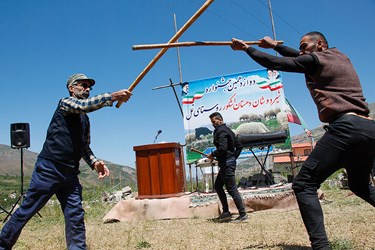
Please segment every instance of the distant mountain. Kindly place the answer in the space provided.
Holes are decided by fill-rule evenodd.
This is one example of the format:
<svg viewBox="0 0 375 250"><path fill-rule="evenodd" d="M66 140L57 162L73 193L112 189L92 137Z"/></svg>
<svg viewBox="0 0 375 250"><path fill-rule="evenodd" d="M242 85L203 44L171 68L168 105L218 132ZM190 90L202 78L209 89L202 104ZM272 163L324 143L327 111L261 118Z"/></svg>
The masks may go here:
<svg viewBox="0 0 375 250"><path fill-rule="evenodd" d="M135 169L130 167L112 163L104 160L106 164L110 171L110 177L100 181L97 178L98 176L96 172L91 170L91 169L82 159L80 166L80 182L85 186L93 186L106 184L110 185L117 184L121 182L121 186L128 186L132 187L132 188L136 186L136 173ZM20 176L21 164L21 149L13 149L9 146L0 144L0 180L2 176L13 176L15 177ZM23 153L23 166L25 179L30 179L38 154L30 151L24 148Z"/></svg>
<svg viewBox="0 0 375 250"><path fill-rule="evenodd" d="M313 129L311 129L311 132L315 141L315 142L320 139L323 135L325 131L322 127L326 124L322 124L318 127ZM309 142L309 139L306 133L305 133L293 136L292 137L292 143L298 143L305 142ZM369 103L370 114L370 118L375 119L375 103Z"/></svg>

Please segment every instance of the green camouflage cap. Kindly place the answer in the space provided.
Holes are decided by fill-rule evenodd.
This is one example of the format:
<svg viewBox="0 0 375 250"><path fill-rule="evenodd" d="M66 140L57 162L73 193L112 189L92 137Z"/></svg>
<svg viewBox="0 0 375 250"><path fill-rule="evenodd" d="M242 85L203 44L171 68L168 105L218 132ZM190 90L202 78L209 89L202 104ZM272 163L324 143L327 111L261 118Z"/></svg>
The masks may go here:
<svg viewBox="0 0 375 250"><path fill-rule="evenodd" d="M95 83L95 80L89 78L85 75L80 73L78 74L74 74L69 77L66 85L68 89L71 85L72 85L77 81L84 80L88 80L90 83L92 87Z"/></svg>

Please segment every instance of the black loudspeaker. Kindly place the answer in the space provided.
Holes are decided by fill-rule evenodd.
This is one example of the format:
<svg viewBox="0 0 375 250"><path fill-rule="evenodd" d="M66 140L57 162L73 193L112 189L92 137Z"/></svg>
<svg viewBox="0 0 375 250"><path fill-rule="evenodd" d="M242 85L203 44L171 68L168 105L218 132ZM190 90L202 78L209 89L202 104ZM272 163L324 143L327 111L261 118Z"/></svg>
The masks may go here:
<svg viewBox="0 0 375 250"><path fill-rule="evenodd" d="M15 149L24 148L29 148L30 146L30 139L29 124L27 123L14 123L10 125L11 141L11 147Z"/></svg>

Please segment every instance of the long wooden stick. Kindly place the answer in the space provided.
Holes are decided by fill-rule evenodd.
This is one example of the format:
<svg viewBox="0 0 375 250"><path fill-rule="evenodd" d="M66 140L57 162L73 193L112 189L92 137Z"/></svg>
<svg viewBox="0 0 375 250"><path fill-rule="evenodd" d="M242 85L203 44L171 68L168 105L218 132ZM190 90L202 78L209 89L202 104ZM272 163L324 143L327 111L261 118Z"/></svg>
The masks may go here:
<svg viewBox="0 0 375 250"><path fill-rule="evenodd" d="M198 153L207 157L208 155L196 149L192 148L189 150L197 153Z"/></svg>
<svg viewBox="0 0 375 250"><path fill-rule="evenodd" d="M178 39L198 18L209 6L214 0L207 0L195 14L186 22L174 36L170 39L168 43L173 43L178 40ZM146 67L138 76L128 89L130 91L132 91L148 72L168 49L169 48L164 48L159 51L159 52L151 61ZM117 109L121 106L122 102L118 102L116 105Z"/></svg>
<svg viewBox="0 0 375 250"><path fill-rule="evenodd" d="M218 46L231 45L232 43L233 42L223 41L192 41L190 42L181 42L162 44L154 44L136 45L132 46L133 51L134 50L143 50L150 49L165 48L180 47L201 46ZM256 45L260 44L260 41L244 41L246 44L251 45ZM283 41L275 41L279 44L283 44Z"/></svg>

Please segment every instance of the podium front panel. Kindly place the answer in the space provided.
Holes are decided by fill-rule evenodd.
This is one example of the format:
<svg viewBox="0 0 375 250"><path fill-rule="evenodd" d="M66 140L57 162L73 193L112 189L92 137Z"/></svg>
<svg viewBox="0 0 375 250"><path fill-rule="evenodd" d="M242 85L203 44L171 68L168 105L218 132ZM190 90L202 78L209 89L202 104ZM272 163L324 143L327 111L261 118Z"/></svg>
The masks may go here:
<svg viewBox="0 0 375 250"><path fill-rule="evenodd" d="M137 184L138 188L138 199L147 198L159 198L177 196L183 193L185 188L185 176L182 146L178 143L161 143L157 144L154 144L138 146L133 147L136 154Z"/></svg>

